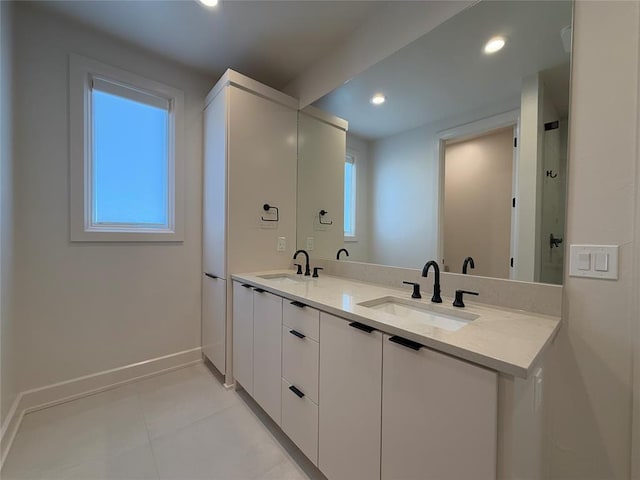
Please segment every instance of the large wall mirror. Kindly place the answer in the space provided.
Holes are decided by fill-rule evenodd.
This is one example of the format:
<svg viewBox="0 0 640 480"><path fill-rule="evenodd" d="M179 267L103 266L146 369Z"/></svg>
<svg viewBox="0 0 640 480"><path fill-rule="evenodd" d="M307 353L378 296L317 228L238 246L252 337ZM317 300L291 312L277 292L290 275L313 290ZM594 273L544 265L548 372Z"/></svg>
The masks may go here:
<svg viewBox="0 0 640 480"><path fill-rule="evenodd" d="M312 256L335 259L339 249L346 248L350 255L341 259L409 268L421 268L428 259L437 259L444 271L461 273L467 256L467 274L562 284L563 270L572 11L572 1L484 1L465 10L425 35L339 87L300 113L297 247L309 250Z"/></svg>

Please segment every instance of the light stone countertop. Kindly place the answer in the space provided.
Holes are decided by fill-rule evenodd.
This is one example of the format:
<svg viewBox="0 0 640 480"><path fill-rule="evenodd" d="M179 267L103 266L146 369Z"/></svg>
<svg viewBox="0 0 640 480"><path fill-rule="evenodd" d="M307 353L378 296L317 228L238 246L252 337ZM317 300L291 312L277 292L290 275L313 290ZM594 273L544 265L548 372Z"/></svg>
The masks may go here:
<svg viewBox="0 0 640 480"><path fill-rule="evenodd" d="M264 275L281 274L296 275L293 270L274 270L243 274L233 274L232 279L267 291L294 301L298 301L322 311L350 320L365 324L391 335L397 335L442 352L509 375L526 378L531 374L537 362L560 328L560 318L517 310L480 304L473 301L471 296L465 296L466 307L462 309L452 307L452 298L443 297L443 303L437 306L449 310L453 316L462 312L478 315L479 317L457 331L449 331L373 309L358 305L363 302L389 296L430 304L431 291L422 291L423 300L411 300L411 285L404 289L396 289L349 279L321 274L320 278L302 277L303 281L296 282L259 278Z"/></svg>

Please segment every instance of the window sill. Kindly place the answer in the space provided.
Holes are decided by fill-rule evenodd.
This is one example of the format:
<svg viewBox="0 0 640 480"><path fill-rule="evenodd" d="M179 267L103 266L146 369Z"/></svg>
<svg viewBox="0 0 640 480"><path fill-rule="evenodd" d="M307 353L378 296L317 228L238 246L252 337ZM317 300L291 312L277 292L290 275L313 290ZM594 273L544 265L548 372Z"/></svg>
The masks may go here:
<svg viewBox="0 0 640 480"><path fill-rule="evenodd" d="M137 231L129 230L123 230L119 231L115 230L106 231L96 230L84 230L80 231L71 231L71 241L74 242L184 242L184 236L182 232L178 232L167 230L156 231L142 230Z"/></svg>
<svg viewBox="0 0 640 480"><path fill-rule="evenodd" d="M358 238L355 236L345 236L344 238L344 242L347 243L356 243L358 242Z"/></svg>

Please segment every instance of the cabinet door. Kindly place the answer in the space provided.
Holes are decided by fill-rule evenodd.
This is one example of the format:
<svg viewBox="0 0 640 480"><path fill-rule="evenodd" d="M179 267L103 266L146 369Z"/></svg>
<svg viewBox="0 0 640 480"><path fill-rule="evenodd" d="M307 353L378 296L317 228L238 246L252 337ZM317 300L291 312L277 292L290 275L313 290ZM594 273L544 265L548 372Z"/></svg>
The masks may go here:
<svg viewBox="0 0 640 480"><path fill-rule="evenodd" d="M417 350L392 342L386 334L383 343L382 457L382 480L417 479L459 480L464 479L487 480L496 478L497 427L497 373L422 347Z"/></svg>
<svg viewBox="0 0 640 480"><path fill-rule="evenodd" d="M234 377L249 394L253 395L253 348L254 334L253 329L254 325L253 318L253 289L248 285L244 285L238 282L233 282L233 373Z"/></svg>
<svg viewBox="0 0 640 480"><path fill-rule="evenodd" d="M254 290L254 337L253 380L253 397L256 401L279 426L281 421L281 387L282 375L281 369L282 309L282 299L269 293Z"/></svg>
<svg viewBox="0 0 640 480"><path fill-rule="evenodd" d="M225 373L226 355L226 280L219 278L213 278L203 275L202 330L202 349L204 354L223 375Z"/></svg>
<svg viewBox="0 0 640 480"><path fill-rule="evenodd" d="M228 266L230 272L246 272L289 267L296 244L297 126L297 111L232 85L229 89L230 105L229 109L228 164L228 228ZM265 203L279 208L279 221L261 222L261 217L276 220L275 209L267 213L262 209ZM278 237L286 237L286 251L278 252L275 247Z"/></svg>
<svg viewBox="0 0 640 480"><path fill-rule="evenodd" d="M226 223L227 191L226 187L227 175L227 164L226 160L227 152L227 130L226 121L227 103L226 99L228 91L225 87L204 110L204 170L203 193L203 270L223 278L227 278L226 267Z"/></svg>
<svg viewBox="0 0 640 480"><path fill-rule="evenodd" d="M382 335L379 331L355 328L363 326L321 312L320 323L320 369L319 392L319 469L331 480L380 479L381 384L382 380Z"/></svg>

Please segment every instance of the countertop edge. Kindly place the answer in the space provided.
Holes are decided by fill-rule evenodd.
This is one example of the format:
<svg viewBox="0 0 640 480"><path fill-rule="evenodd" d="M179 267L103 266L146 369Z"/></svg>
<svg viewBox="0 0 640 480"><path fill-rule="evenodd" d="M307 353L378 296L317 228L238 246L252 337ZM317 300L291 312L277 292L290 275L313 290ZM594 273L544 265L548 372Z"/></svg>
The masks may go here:
<svg viewBox="0 0 640 480"><path fill-rule="evenodd" d="M308 298L280 290L276 287L252 279L253 274L232 274L231 279L262 289L268 292L294 301L298 301L324 312L352 321L356 321L377 329L382 332L391 335L398 335L443 353L488 369L504 374L524 379L528 378L536 367L542 356L556 337L562 323L560 319L554 329L533 359L527 368L497 359L435 339L424 337L402 329L391 326L387 324L382 325L373 319L337 308Z"/></svg>

